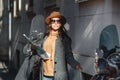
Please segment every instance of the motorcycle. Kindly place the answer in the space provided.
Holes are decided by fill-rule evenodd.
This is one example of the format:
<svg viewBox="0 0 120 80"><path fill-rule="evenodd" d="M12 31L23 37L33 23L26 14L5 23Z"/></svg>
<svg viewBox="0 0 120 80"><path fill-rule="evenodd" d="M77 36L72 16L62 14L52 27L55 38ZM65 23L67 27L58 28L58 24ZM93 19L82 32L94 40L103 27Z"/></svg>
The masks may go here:
<svg viewBox="0 0 120 80"><path fill-rule="evenodd" d="M116 46L110 50L109 50L104 46L100 47L102 48L96 49L95 54L95 69L97 73L98 74L96 74L89 80L120 80L120 52L117 51L117 49L120 49L120 47ZM103 54L101 58L99 55L99 54Z"/></svg>

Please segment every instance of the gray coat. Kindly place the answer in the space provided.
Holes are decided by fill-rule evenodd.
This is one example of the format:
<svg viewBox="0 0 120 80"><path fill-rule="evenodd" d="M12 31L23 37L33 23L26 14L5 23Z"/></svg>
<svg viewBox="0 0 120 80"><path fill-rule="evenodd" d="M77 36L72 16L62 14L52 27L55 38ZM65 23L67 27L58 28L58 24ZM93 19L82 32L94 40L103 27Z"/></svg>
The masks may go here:
<svg viewBox="0 0 120 80"><path fill-rule="evenodd" d="M68 78L68 74L67 63L72 67L73 67L74 69L75 65L80 64L74 59L71 47L71 39L67 36L65 36L62 41L61 37L58 37L56 41L55 56L55 61L54 59L55 63L54 76L54 80L69 80ZM27 77L25 77L27 71L28 63L28 58L26 58L23 64L16 77L15 80L19 80L19 79L23 80L27 80ZM42 62L40 65L40 71L41 69L40 74L40 80L42 80L43 72L41 68L42 68ZM33 61L31 61L30 65L31 63L30 69L28 70L30 70L28 74L29 75L33 65L34 60L32 59L35 59L36 58L31 59L33 58L30 59ZM42 47L42 45L47 37L45 37L42 42L40 42L39 46ZM29 51L26 47L26 49L24 51L28 50ZM22 74L22 76L21 76L21 72ZM20 78L22 77L23 77L24 78ZM35 56L31 56L33 57Z"/></svg>
<svg viewBox="0 0 120 80"><path fill-rule="evenodd" d="M54 59L55 63L54 76L54 80L70 80L68 78L68 74L67 63L72 67L74 68L77 64L80 64L74 59L71 47L71 39L67 36L65 36L62 41L61 37L58 37L56 41L56 45L55 48L56 46L55 51L55 61Z"/></svg>

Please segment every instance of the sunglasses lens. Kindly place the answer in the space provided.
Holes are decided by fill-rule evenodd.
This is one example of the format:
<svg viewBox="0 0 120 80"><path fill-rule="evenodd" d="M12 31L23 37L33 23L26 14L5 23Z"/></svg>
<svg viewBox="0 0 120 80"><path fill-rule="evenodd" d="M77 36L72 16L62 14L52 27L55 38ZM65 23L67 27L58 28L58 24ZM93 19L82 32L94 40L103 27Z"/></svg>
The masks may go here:
<svg viewBox="0 0 120 80"><path fill-rule="evenodd" d="M51 23L56 23L54 22L60 23L62 21L58 20L51 20Z"/></svg>

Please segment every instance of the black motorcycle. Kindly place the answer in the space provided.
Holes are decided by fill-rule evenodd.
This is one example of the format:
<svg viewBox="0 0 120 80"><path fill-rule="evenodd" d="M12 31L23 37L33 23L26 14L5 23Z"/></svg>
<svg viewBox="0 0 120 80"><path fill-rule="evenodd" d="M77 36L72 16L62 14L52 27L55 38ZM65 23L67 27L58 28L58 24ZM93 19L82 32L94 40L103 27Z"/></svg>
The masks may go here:
<svg viewBox="0 0 120 80"><path fill-rule="evenodd" d="M96 50L95 55L95 69L97 73L98 74L96 74L89 80L120 80L120 52L116 51L119 49L120 49L120 47L116 46L114 46L116 47L109 50L104 46L102 46L102 47ZM99 57L99 54L103 54L102 57Z"/></svg>

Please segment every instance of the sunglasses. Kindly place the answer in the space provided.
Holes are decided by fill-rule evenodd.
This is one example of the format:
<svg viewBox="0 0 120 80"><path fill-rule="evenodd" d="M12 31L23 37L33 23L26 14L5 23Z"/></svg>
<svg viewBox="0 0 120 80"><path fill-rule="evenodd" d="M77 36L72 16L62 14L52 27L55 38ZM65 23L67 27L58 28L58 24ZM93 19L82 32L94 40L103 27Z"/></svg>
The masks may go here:
<svg viewBox="0 0 120 80"><path fill-rule="evenodd" d="M51 23L56 23L54 22L58 23L62 23L61 22L60 18L59 20L53 20L52 18Z"/></svg>

